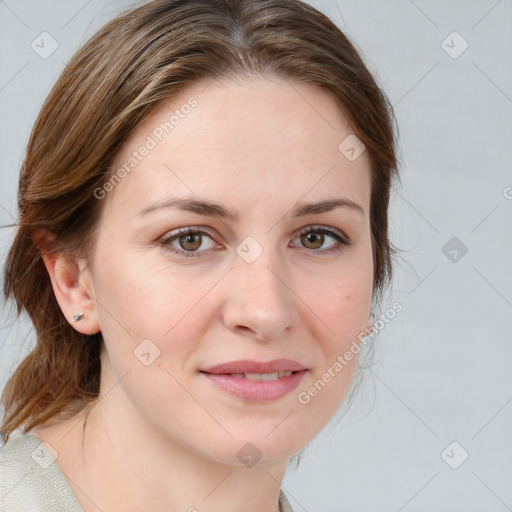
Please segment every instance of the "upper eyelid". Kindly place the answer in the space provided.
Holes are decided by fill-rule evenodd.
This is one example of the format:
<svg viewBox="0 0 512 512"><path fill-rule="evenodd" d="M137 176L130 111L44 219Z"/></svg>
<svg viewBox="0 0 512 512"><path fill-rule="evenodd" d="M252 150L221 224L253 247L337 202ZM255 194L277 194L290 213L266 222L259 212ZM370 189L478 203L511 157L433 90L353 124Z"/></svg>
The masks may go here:
<svg viewBox="0 0 512 512"><path fill-rule="evenodd" d="M207 234L213 241L217 242L215 233L211 229L201 225L195 226L192 225L176 229L168 232L159 239L164 241L179 237L180 235L193 234ZM306 232L318 230L330 231L334 234L338 234L346 243L348 245L352 244L351 238L341 229L319 224L311 224L295 230L293 234L294 239Z"/></svg>
<svg viewBox="0 0 512 512"><path fill-rule="evenodd" d="M337 234L349 243L351 239L344 231L338 228L331 227L323 225L309 225L294 232L299 235L305 232L320 230L318 231L324 230L328 232L332 232L333 234Z"/></svg>

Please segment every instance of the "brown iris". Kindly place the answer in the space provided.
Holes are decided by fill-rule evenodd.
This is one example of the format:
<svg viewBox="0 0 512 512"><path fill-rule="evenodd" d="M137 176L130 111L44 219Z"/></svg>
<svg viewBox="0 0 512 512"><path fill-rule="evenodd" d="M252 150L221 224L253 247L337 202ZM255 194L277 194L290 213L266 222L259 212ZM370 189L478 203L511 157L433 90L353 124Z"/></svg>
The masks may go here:
<svg viewBox="0 0 512 512"><path fill-rule="evenodd" d="M193 251L197 249L201 246L202 240L201 234L190 233L179 237L179 244L184 250ZM188 248L186 244L189 244ZM195 243L194 241L195 238Z"/></svg>
<svg viewBox="0 0 512 512"><path fill-rule="evenodd" d="M324 235L320 233L309 232L300 236L301 240L305 247L312 249L318 249L323 245L324 241Z"/></svg>

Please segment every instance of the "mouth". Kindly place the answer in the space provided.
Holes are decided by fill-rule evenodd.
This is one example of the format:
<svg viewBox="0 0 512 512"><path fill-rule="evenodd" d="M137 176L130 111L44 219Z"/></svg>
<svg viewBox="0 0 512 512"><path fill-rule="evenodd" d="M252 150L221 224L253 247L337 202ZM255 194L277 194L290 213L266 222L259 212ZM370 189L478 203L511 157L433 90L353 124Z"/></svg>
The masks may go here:
<svg viewBox="0 0 512 512"><path fill-rule="evenodd" d="M299 362L287 359L278 359L266 362L262 362L251 360L237 360L219 364L203 370L205 373L214 374L236 374L234 375L256 374L260 375L291 372L291 373L301 371L307 368Z"/></svg>
<svg viewBox="0 0 512 512"><path fill-rule="evenodd" d="M235 378L243 378L254 381L274 381L280 379L284 377L288 377L297 372L285 371L277 371L279 372L267 373L240 373L228 374Z"/></svg>
<svg viewBox="0 0 512 512"><path fill-rule="evenodd" d="M248 360L233 361L214 366L200 372L204 376L217 387L231 395L243 400L253 402L266 402L282 398L296 388L307 372L307 368L295 361L282 359L268 362L260 362Z"/></svg>

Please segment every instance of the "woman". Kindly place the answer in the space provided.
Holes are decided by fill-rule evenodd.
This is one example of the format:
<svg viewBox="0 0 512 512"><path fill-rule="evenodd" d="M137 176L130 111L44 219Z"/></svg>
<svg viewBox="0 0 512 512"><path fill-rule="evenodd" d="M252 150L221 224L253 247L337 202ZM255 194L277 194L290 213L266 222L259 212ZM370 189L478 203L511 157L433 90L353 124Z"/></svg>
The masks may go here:
<svg viewBox="0 0 512 512"><path fill-rule="evenodd" d="M37 333L37 344L8 382L3 395L5 415L2 431L6 444L0 450L4 474L2 506L5 510L128 511L291 511L289 502L280 488L287 464L325 425L345 400L356 371L360 344L371 330L370 311L391 274L387 213L390 188L397 167L391 107L351 43L330 20L310 6L297 0L154 0L119 15L96 34L71 60L45 102L31 136L20 178L19 227L5 266L5 290L31 317Z"/></svg>

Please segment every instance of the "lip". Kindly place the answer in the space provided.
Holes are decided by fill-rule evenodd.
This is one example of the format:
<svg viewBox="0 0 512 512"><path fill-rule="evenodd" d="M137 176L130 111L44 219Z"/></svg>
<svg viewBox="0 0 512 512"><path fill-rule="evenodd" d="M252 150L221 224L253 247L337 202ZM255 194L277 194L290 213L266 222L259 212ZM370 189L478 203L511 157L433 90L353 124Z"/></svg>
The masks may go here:
<svg viewBox="0 0 512 512"><path fill-rule="evenodd" d="M280 399L295 389L299 384L305 375L307 370L303 365L295 361L283 359L266 362L261 362L249 360L241 360L223 363L201 371L201 374L217 387L231 395L246 401L255 402L266 402ZM251 373L274 373L281 372L295 372L288 376L269 381L254 381L232 374Z"/></svg>
<svg viewBox="0 0 512 512"><path fill-rule="evenodd" d="M287 359L279 359L267 362L260 362L252 360L238 360L219 364L201 371L211 374L222 374L245 373L272 373L282 371L289 371L298 372L306 369L306 367L299 362Z"/></svg>

